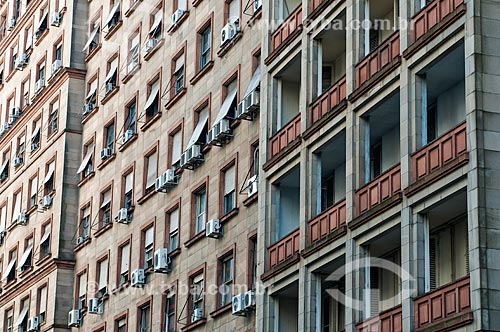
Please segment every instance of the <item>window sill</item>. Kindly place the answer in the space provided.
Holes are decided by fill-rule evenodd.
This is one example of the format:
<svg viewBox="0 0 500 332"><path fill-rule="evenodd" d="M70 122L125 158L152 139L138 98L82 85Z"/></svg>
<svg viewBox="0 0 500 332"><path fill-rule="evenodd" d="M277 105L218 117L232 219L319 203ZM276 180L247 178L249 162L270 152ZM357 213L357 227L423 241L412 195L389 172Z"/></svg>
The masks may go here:
<svg viewBox="0 0 500 332"><path fill-rule="evenodd" d="M47 27L40 37L35 40L33 44L36 46L38 46L45 37L49 32L49 28Z"/></svg>
<svg viewBox="0 0 500 332"><path fill-rule="evenodd" d="M179 255L181 252L181 248L179 247L177 248L172 251L168 253L168 256L172 259Z"/></svg>
<svg viewBox="0 0 500 332"><path fill-rule="evenodd" d="M88 121L89 121L90 118L98 111L99 107L96 106L90 113L85 115L85 116L82 117L82 119L81 123L84 124Z"/></svg>
<svg viewBox="0 0 500 332"><path fill-rule="evenodd" d="M122 83L125 84L133 77L136 72L138 72L141 66L140 62L139 64L136 65L134 69L125 75L122 80Z"/></svg>
<svg viewBox="0 0 500 332"><path fill-rule="evenodd" d="M89 174L78 183L77 186L80 187L82 186L89 181L91 181L89 180L95 176L95 171L93 171Z"/></svg>
<svg viewBox="0 0 500 332"><path fill-rule="evenodd" d="M103 105L108 101L115 95L116 95L120 88L119 86L115 86L112 91L107 94L102 98L101 103Z"/></svg>
<svg viewBox="0 0 500 332"><path fill-rule="evenodd" d="M91 237L89 236L85 241L80 244L76 246L75 245L74 251L75 253L79 251L84 247L88 245L90 242L91 244Z"/></svg>
<svg viewBox="0 0 500 332"><path fill-rule="evenodd" d="M148 120L140 127L141 131L145 131L159 119L160 119L162 114L161 111L157 111L159 112L156 114Z"/></svg>
<svg viewBox="0 0 500 332"><path fill-rule="evenodd" d="M197 82L207 73L212 69L214 64L213 60L211 60L200 70L195 74L195 76L190 79L190 84L193 85Z"/></svg>
<svg viewBox="0 0 500 332"><path fill-rule="evenodd" d="M100 228L95 232L94 237L96 238L103 234L104 233L108 230L112 228L113 224L111 220L106 226Z"/></svg>
<svg viewBox="0 0 500 332"><path fill-rule="evenodd" d="M122 26L123 22L121 19L118 23L109 30L108 31L104 36L105 41L106 40L109 40L121 26Z"/></svg>
<svg viewBox="0 0 500 332"><path fill-rule="evenodd" d="M201 150L203 155L207 154L212 148L212 145L206 144L202 147L202 149Z"/></svg>
<svg viewBox="0 0 500 332"><path fill-rule="evenodd" d="M185 247L188 248L197 242L204 238L205 238L205 230L202 231L192 237L187 241L184 244Z"/></svg>
<svg viewBox="0 0 500 332"><path fill-rule="evenodd" d="M210 315L212 318L216 318L231 311L232 309L232 305L233 304L229 303L225 305L210 313Z"/></svg>
<svg viewBox="0 0 500 332"><path fill-rule="evenodd" d="M148 61L161 47L164 43L164 38L162 38L155 46L153 49L146 53L143 57L145 61Z"/></svg>
<svg viewBox="0 0 500 332"><path fill-rule="evenodd" d="M125 17L129 17L132 14L142 1L143 0L136 0L132 5L124 14Z"/></svg>
<svg viewBox="0 0 500 332"><path fill-rule="evenodd" d="M18 277L21 278L27 275L35 269L33 268L35 267L31 266L30 267L22 271L18 271Z"/></svg>
<svg viewBox="0 0 500 332"><path fill-rule="evenodd" d="M192 2L192 6L195 7L196 7L204 0L193 0Z"/></svg>
<svg viewBox="0 0 500 332"><path fill-rule="evenodd" d="M243 201L242 204L246 207L248 207L254 203L258 201L258 195L259 194L255 193Z"/></svg>
<svg viewBox="0 0 500 332"><path fill-rule="evenodd" d="M223 224L229 221L234 218L234 217L238 215L239 209L237 206L230 211L224 215L219 218L220 222Z"/></svg>
<svg viewBox="0 0 500 332"><path fill-rule="evenodd" d="M104 160L98 165L97 166L97 170L101 170L102 169L113 160L116 158L116 153L113 153L111 156Z"/></svg>
<svg viewBox="0 0 500 332"><path fill-rule="evenodd" d="M262 17L262 8L261 8L256 12L254 12L254 13L250 19L249 18L248 25L251 26L256 22L254 21L256 21Z"/></svg>
<svg viewBox="0 0 500 332"><path fill-rule="evenodd" d="M40 258L35 264L35 265L39 266L43 264L43 263L47 261L52 257L51 253L49 253L45 256Z"/></svg>
<svg viewBox="0 0 500 332"><path fill-rule="evenodd" d="M47 141L52 140L50 139L54 138L58 131L57 128L56 130L49 134L48 133L47 140Z"/></svg>
<svg viewBox="0 0 500 332"><path fill-rule="evenodd" d="M154 195L157 193L154 189L150 192L148 193L143 195L142 197L137 200L137 202L140 206L141 205L149 199Z"/></svg>
<svg viewBox="0 0 500 332"><path fill-rule="evenodd" d="M185 95L187 91L187 87L183 87L178 93L171 97L171 99L166 103L165 108L166 110L170 109L173 105Z"/></svg>
<svg viewBox="0 0 500 332"><path fill-rule="evenodd" d="M36 155L36 153L40 150L40 146L38 147L38 148L29 152L30 156L30 157ZM38 144L40 145L40 142Z"/></svg>
<svg viewBox="0 0 500 332"><path fill-rule="evenodd" d="M112 290L111 291L112 294L115 294L123 291L129 287L130 286L130 282L128 281L121 284Z"/></svg>
<svg viewBox="0 0 500 332"><path fill-rule="evenodd" d="M233 37L231 41L222 47L221 47L217 53L217 56L220 58L227 54L233 47L242 37L243 33L242 31L238 31L236 35Z"/></svg>
<svg viewBox="0 0 500 332"><path fill-rule="evenodd" d="M101 49L102 45L100 42L93 50L91 50L85 58L85 62L89 62L100 49Z"/></svg>
<svg viewBox="0 0 500 332"><path fill-rule="evenodd" d="M5 79L5 81L7 84L10 80L18 70L14 68L11 68L11 70L9 74Z"/></svg>
<svg viewBox="0 0 500 332"><path fill-rule="evenodd" d="M33 212L37 211L38 205L36 204L30 208L26 211L26 213L29 217Z"/></svg>
<svg viewBox="0 0 500 332"><path fill-rule="evenodd" d="M182 16L181 16L176 24L171 26L167 31L168 34L171 35L176 31L187 18L189 15L189 11L185 11Z"/></svg>
<svg viewBox="0 0 500 332"><path fill-rule="evenodd" d="M185 326L181 329L183 332L190 331L200 326L201 326L206 323L206 318L202 317L203 318L200 318L194 322L190 323L189 324Z"/></svg>
<svg viewBox="0 0 500 332"><path fill-rule="evenodd" d="M136 140L137 140L138 136L137 134L134 134L127 142L118 147L118 151L121 152L123 151L129 146Z"/></svg>

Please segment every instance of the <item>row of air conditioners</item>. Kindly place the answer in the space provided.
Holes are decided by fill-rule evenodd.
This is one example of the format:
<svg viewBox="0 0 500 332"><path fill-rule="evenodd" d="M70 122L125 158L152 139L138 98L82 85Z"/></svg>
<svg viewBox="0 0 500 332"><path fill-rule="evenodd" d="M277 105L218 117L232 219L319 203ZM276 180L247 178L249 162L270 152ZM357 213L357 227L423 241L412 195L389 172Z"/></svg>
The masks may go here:
<svg viewBox="0 0 500 332"><path fill-rule="evenodd" d="M178 178L175 174L175 170L173 169L167 169L164 173L159 176L155 181L155 191L158 192L165 192L170 188L178 184Z"/></svg>
<svg viewBox="0 0 500 332"><path fill-rule="evenodd" d="M19 70L23 70L28 64L29 60L29 55L26 53L21 53L19 57L16 58L14 65L15 69Z"/></svg>
<svg viewBox="0 0 500 332"><path fill-rule="evenodd" d="M253 120L260 107L260 92L257 88L250 93L238 104L237 111L237 119Z"/></svg>
<svg viewBox="0 0 500 332"><path fill-rule="evenodd" d="M221 47L222 47L231 40L235 37L239 30L239 19L237 19L230 22L228 23L222 28L221 33Z"/></svg>
<svg viewBox="0 0 500 332"><path fill-rule="evenodd" d="M201 152L201 146L196 144L194 144L184 152L181 156L180 163L180 167L183 168L194 168L202 162L203 162L203 155Z"/></svg>
<svg viewBox="0 0 500 332"><path fill-rule="evenodd" d="M250 291L233 296L232 301L232 311L233 315L239 315L243 316L248 314L250 311L255 309L256 295L254 290L248 290Z"/></svg>
<svg viewBox="0 0 500 332"><path fill-rule="evenodd" d="M227 143L232 137L231 131L230 124L228 119L222 119L217 123L208 131L206 140L207 144L221 146Z"/></svg>

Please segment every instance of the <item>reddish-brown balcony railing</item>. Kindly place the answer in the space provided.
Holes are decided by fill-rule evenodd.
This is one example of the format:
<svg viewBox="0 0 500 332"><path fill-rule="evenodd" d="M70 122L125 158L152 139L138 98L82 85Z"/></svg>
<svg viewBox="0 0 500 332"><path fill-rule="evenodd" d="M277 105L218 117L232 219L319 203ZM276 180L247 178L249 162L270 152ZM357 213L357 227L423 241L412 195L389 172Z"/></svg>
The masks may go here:
<svg viewBox="0 0 500 332"><path fill-rule="evenodd" d="M413 154L411 158L412 162L412 181L414 182L422 178L439 169L447 163L457 159L462 154L467 153L466 134L466 123L464 122L441 136L429 144Z"/></svg>
<svg viewBox="0 0 500 332"><path fill-rule="evenodd" d="M356 87L358 87L368 80L383 68L399 56L400 52L400 37L399 31L396 31L384 42L369 54L359 63L355 66L356 76Z"/></svg>
<svg viewBox="0 0 500 332"><path fill-rule="evenodd" d="M299 253L299 247L300 229L297 229L277 242L268 247L268 265L270 269L289 258Z"/></svg>
<svg viewBox="0 0 500 332"><path fill-rule="evenodd" d="M368 320L357 324L356 329L357 332L402 332L402 307L398 305L397 307L390 309L379 314L379 315Z"/></svg>
<svg viewBox="0 0 500 332"><path fill-rule="evenodd" d="M344 76L321 95L310 105L310 117L311 125L315 123L327 113L330 111L342 101L346 99L346 77Z"/></svg>
<svg viewBox="0 0 500 332"><path fill-rule="evenodd" d="M293 141L299 137L301 130L301 117L300 113L273 136L271 137L270 142L270 157L273 157L285 148Z"/></svg>
<svg viewBox="0 0 500 332"><path fill-rule="evenodd" d="M413 26L412 35L412 43L418 39L424 35L433 27L443 20L447 16L465 2L462 0L435 0L427 5L412 18L411 23L412 28Z"/></svg>
<svg viewBox="0 0 500 332"><path fill-rule="evenodd" d="M455 282L444 286L420 297L414 300L415 326L416 330L427 328L445 322L449 322L446 325L450 327L469 323L472 320L470 304L470 278L466 277Z"/></svg>
<svg viewBox="0 0 500 332"><path fill-rule="evenodd" d="M309 221L308 225L309 239L309 243L312 243L320 239L325 237L329 234L337 230L342 226L346 226L346 202L344 198L343 200L334 205L317 216L313 219Z"/></svg>
<svg viewBox="0 0 500 332"><path fill-rule="evenodd" d="M276 50L285 40L302 26L302 7L300 4L278 27L272 34L272 51Z"/></svg>
<svg viewBox="0 0 500 332"><path fill-rule="evenodd" d="M356 191L356 215L358 216L384 201L392 197L401 190L400 165L400 164L385 172L373 180Z"/></svg>

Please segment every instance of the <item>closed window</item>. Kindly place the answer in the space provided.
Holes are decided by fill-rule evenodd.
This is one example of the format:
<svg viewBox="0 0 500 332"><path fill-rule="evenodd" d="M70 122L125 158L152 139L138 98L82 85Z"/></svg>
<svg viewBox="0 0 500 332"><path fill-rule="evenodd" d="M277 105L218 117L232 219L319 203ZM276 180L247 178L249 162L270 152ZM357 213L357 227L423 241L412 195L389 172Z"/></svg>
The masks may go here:
<svg viewBox="0 0 500 332"><path fill-rule="evenodd" d="M105 127L105 148L111 149L109 150L113 153L114 153L115 133L115 127L114 122L112 122Z"/></svg>
<svg viewBox="0 0 500 332"><path fill-rule="evenodd" d="M127 332L127 318L125 317L121 317L115 321L115 332Z"/></svg>
<svg viewBox="0 0 500 332"><path fill-rule="evenodd" d="M80 230L80 235L82 238L84 240L88 238L90 234L89 235L90 229L90 205L85 206L81 211Z"/></svg>
<svg viewBox="0 0 500 332"><path fill-rule="evenodd" d="M77 281L76 286L77 284L77 290L76 292L78 301L77 302L77 309L81 310L82 309L87 306L86 302L87 282L87 276L86 271L85 271L77 275Z"/></svg>
<svg viewBox="0 0 500 332"><path fill-rule="evenodd" d="M123 128L127 131L129 131L133 134L136 130L136 101L134 100L133 102L128 105L126 109L125 124L125 128Z"/></svg>
<svg viewBox="0 0 500 332"><path fill-rule="evenodd" d="M220 273L219 296L219 304L221 307L231 303L232 299L233 275L233 257L232 255L219 260Z"/></svg>
<svg viewBox="0 0 500 332"><path fill-rule="evenodd" d="M37 312L39 319L40 322L45 322L46 317L47 305L47 286L42 286L44 287L39 288L37 292L37 302L38 310Z"/></svg>
<svg viewBox="0 0 500 332"><path fill-rule="evenodd" d="M106 258L98 262L97 267L97 279L98 287L97 298L101 299L105 296L107 295L108 273L108 259Z"/></svg>
<svg viewBox="0 0 500 332"><path fill-rule="evenodd" d="M111 205L112 193L111 188L109 188L101 194L100 216L100 225L99 223L100 228L110 225L111 221Z"/></svg>
<svg viewBox="0 0 500 332"><path fill-rule="evenodd" d="M203 318L204 296L204 276L203 272L190 278L190 287L189 306L191 309L190 317L189 318L191 323Z"/></svg>
<svg viewBox="0 0 500 332"><path fill-rule="evenodd" d="M165 332L175 332L176 323L175 319L176 311L176 294L174 289L170 289L167 293L165 297Z"/></svg>
<svg viewBox="0 0 500 332"><path fill-rule="evenodd" d="M150 332L151 324L151 303L149 302L140 307L139 310L139 331L142 332Z"/></svg>
<svg viewBox="0 0 500 332"><path fill-rule="evenodd" d="M29 187L30 192L29 193L29 206L28 204L29 209L33 208L37 203L38 189L38 177L36 176L30 180Z"/></svg>
<svg viewBox="0 0 500 332"><path fill-rule="evenodd" d="M178 248L179 242L178 244L179 238L179 229L178 231L179 223L179 208L177 208L169 213L168 214L168 227L169 231L168 236L168 251L171 252L176 249Z"/></svg>
<svg viewBox="0 0 500 332"><path fill-rule="evenodd" d="M119 285L123 285L129 281L129 273L130 251L130 244L128 241L127 243L122 245L119 249L119 265L120 269L119 280Z"/></svg>
<svg viewBox="0 0 500 332"><path fill-rule="evenodd" d="M157 175L157 155L156 148L154 151L149 154L146 158L145 163L145 169L146 173L145 175L146 179L145 190L145 194L151 193L155 188L155 182Z"/></svg>
<svg viewBox="0 0 500 332"><path fill-rule="evenodd" d="M222 174L223 182L222 187L223 185L223 215L227 214L235 208L236 192L236 186L235 184L236 180L235 165L233 165L228 168L224 170Z"/></svg>
<svg viewBox="0 0 500 332"><path fill-rule="evenodd" d="M133 171L129 171L123 178L124 183L123 202L123 207L127 209L130 209L133 205L133 193L134 185L133 178L134 180L134 175Z"/></svg>
<svg viewBox="0 0 500 332"><path fill-rule="evenodd" d="M209 25L203 29L199 32L199 48L200 52L199 57L199 66L198 70L202 69L210 62L211 58L211 27L209 22Z"/></svg>
<svg viewBox="0 0 500 332"><path fill-rule="evenodd" d="M207 189L203 188L202 189L194 194L195 204L195 232L194 236L195 235L205 230L206 218L206 209L207 203L206 190Z"/></svg>
<svg viewBox="0 0 500 332"><path fill-rule="evenodd" d="M154 227L152 226L143 231L143 246L144 244L143 251L143 263L144 269L147 269L153 266L153 261L154 239Z"/></svg>

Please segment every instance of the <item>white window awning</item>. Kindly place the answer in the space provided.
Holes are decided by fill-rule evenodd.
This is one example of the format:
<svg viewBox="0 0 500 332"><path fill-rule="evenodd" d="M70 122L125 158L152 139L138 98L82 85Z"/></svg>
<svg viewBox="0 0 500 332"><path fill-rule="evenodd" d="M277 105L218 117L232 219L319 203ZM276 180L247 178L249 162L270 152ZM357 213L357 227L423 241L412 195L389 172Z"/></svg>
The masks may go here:
<svg viewBox="0 0 500 332"><path fill-rule="evenodd" d="M49 165L49 169L47 171L46 175L44 179L44 185L49 181L50 181L53 176L55 168L54 163L52 163Z"/></svg>
<svg viewBox="0 0 500 332"><path fill-rule="evenodd" d="M154 83L151 89L151 91L147 101L145 105L144 110L145 111L150 107L151 107L155 100L158 96L159 90L159 81L155 83Z"/></svg>
<svg viewBox="0 0 500 332"><path fill-rule="evenodd" d="M113 61L111 64L110 69L105 79L105 82L107 82L114 76L117 71L117 61Z"/></svg>
<svg viewBox="0 0 500 332"><path fill-rule="evenodd" d="M111 190L108 190L104 195L103 200L101 206L101 208L105 208L109 203L110 205L111 199Z"/></svg>
<svg viewBox="0 0 500 332"><path fill-rule="evenodd" d="M26 319L29 308L29 306L25 304L23 307L23 309L18 318L17 323L16 321L16 326L18 326L22 325L23 321Z"/></svg>
<svg viewBox="0 0 500 332"><path fill-rule="evenodd" d="M259 64L255 70L248 87L243 97L244 98L250 94L253 91L260 85L260 81L261 69Z"/></svg>
<svg viewBox="0 0 500 332"><path fill-rule="evenodd" d="M88 40L83 49L82 52L86 52L92 42L95 38L99 30L99 26L97 26L90 35Z"/></svg>
<svg viewBox="0 0 500 332"><path fill-rule="evenodd" d="M2 165L0 169L0 174L4 173L7 167L9 162L9 158L7 158Z"/></svg>
<svg viewBox="0 0 500 332"><path fill-rule="evenodd" d="M208 120L208 110L206 109L200 112L198 122L188 143L186 147L186 151L187 150L198 141L201 134Z"/></svg>
<svg viewBox="0 0 500 332"><path fill-rule="evenodd" d="M149 34L152 35L155 33L157 29L160 25L162 21L162 17L161 10L158 15L155 16L155 19L151 28L149 31Z"/></svg>
<svg viewBox="0 0 500 332"><path fill-rule="evenodd" d="M213 123L214 125L216 124L226 116L232 104L236 97L237 93L237 89L235 88L229 92L225 99L217 116Z"/></svg>
<svg viewBox="0 0 500 332"><path fill-rule="evenodd" d="M86 101L88 101L94 97L96 93L97 88L95 84L92 84L88 94L86 97Z"/></svg>
<svg viewBox="0 0 500 332"><path fill-rule="evenodd" d="M121 1L117 1L115 5L112 8L105 22L104 26L108 26L111 21L112 20L114 15L118 12L119 12L120 2Z"/></svg>
<svg viewBox="0 0 500 332"><path fill-rule="evenodd" d="M7 280L8 276L11 272L14 267L14 266L16 262L16 257L13 257L9 263L5 271L4 272L3 276L1 281L4 282Z"/></svg>
<svg viewBox="0 0 500 332"><path fill-rule="evenodd" d="M89 163L90 160L93 154L93 147L89 147L87 152L78 170L77 169L77 174L79 174L83 172Z"/></svg>
<svg viewBox="0 0 500 332"><path fill-rule="evenodd" d="M38 124L32 134L31 139L32 141L39 135L40 131L40 127Z"/></svg>
<svg viewBox="0 0 500 332"><path fill-rule="evenodd" d="M45 229L44 235L42 237L40 241L40 244L42 244L44 243L49 239L51 231L51 225L47 225Z"/></svg>
<svg viewBox="0 0 500 332"><path fill-rule="evenodd" d="M20 261L18 265L18 270L22 268L25 264L28 259L28 258L32 252L33 247L32 243L25 251L22 256Z"/></svg>
<svg viewBox="0 0 500 332"><path fill-rule="evenodd" d="M38 23L36 31L39 31L41 28L44 22L46 23L47 18L48 14L48 11L44 11L43 15L40 17L40 21Z"/></svg>

